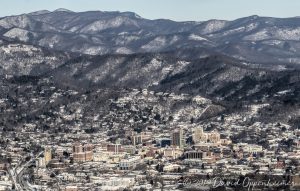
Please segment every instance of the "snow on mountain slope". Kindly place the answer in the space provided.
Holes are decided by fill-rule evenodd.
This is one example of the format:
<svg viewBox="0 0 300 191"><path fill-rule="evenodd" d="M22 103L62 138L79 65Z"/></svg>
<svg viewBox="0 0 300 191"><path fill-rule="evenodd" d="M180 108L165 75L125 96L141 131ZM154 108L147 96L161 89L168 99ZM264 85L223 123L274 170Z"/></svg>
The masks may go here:
<svg viewBox="0 0 300 191"><path fill-rule="evenodd" d="M118 48L114 51L118 54L131 54L134 52L128 48L124 47L120 47Z"/></svg>
<svg viewBox="0 0 300 191"><path fill-rule="evenodd" d="M128 18L128 17L117 16L115 18L107 20L102 20L96 21L88 25L81 29L80 28L80 33L93 33L100 32L103 30L117 28L122 26L139 27L137 22Z"/></svg>
<svg viewBox="0 0 300 191"><path fill-rule="evenodd" d="M146 51L151 51L159 49L164 47L165 46L166 46L167 39L164 37L162 36L158 36L160 37L157 37L153 40L149 42L149 43L142 46L141 48Z"/></svg>
<svg viewBox="0 0 300 191"><path fill-rule="evenodd" d="M139 54L135 55L116 55L98 56L90 58L78 59L69 62L70 64L65 65L58 69L53 71L57 79L64 77L71 81L74 80L84 82L90 81L96 84L101 84L105 86L139 87L149 87L157 84L169 75L174 75L180 72L191 63L189 62L174 58L173 58L172 54Z"/></svg>
<svg viewBox="0 0 300 191"><path fill-rule="evenodd" d="M299 64L300 53L300 18L288 18L284 19L276 18L253 16L237 19L232 21L216 20L211 20L203 22L177 22L165 19L151 20L145 19L132 12L113 12L91 11L78 13L62 9L52 12L46 11L42 11L16 16L5 17L0 20L0 37L12 40L16 39L27 43L57 50L95 55L122 53L126 54L146 52L161 52L184 49L194 49L203 48L208 49L212 52L216 52L251 62L261 61L263 63L271 62L275 64L283 61L284 62ZM283 42L279 44L274 44L266 42L271 40Z"/></svg>
<svg viewBox="0 0 300 191"><path fill-rule="evenodd" d="M267 28L259 31L255 33L244 37L244 40L248 40L257 41L273 39L288 40L292 40L299 41L300 39L300 27L294 28L286 28L282 29L277 27L270 27L272 28Z"/></svg>
<svg viewBox="0 0 300 191"><path fill-rule="evenodd" d="M270 36L269 31L265 29L263 30L262 30L258 32L257 32L254 34L248 35L243 38L245 40L254 41L258 41L268 39Z"/></svg>
<svg viewBox="0 0 300 191"><path fill-rule="evenodd" d="M191 40L202 41L207 41L207 39L195 34L192 34L188 37L190 41Z"/></svg>
<svg viewBox="0 0 300 191"><path fill-rule="evenodd" d="M197 32L204 35L214 33L221 30L222 29L227 25L228 21L212 20L210 21L209 21L202 23L197 27L196 31L199 31Z"/></svg>
<svg viewBox="0 0 300 191"><path fill-rule="evenodd" d="M24 14L22 15L5 17L0 20L0 27L2 27L6 29L10 29L14 27L17 28L28 30L30 30L33 32L37 31L41 31L54 32L54 31L59 32L59 30L56 30L55 27L52 26L46 23L41 22L36 20L32 18L32 15L28 14L29 15Z"/></svg>
<svg viewBox="0 0 300 191"><path fill-rule="evenodd" d="M298 28L281 29L276 30L274 35L275 37L276 38L284 40L292 40L299 41L300 39L300 27L296 27Z"/></svg>
<svg viewBox="0 0 300 191"><path fill-rule="evenodd" d="M18 28L14 28L10 30L3 35L5 37L11 38L12 39L16 39L24 42L28 42L32 36L33 38L37 35L33 33L23 29Z"/></svg>
<svg viewBox="0 0 300 191"><path fill-rule="evenodd" d="M15 43L11 43L9 44L2 44L0 47L0 74L21 75L35 75L44 73L61 65L65 62L68 57L67 55L60 53L46 51L41 48L30 45L21 44Z"/></svg>
<svg viewBox="0 0 300 191"><path fill-rule="evenodd" d="M31 26L32 28L33 24L33 23L31 19L26 15L19 15L21 16L16 16L6 17L0 20L0 26L1 26L7 29L17 26L20 28L27 28Z"/></svg>

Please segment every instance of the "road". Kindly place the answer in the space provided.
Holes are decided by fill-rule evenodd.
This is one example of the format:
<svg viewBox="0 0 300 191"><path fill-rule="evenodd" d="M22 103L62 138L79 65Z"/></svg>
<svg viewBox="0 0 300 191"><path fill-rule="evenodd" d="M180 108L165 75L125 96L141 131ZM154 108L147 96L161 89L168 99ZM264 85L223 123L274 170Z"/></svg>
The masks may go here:
<svg viewBox="0 0 300 191"><path fill-rule="evenodd" d="M17 168L14 169L14 173L13 180L16 186L16 189L19 190L34 190L34 189L29 183L27 180L25 182L24 177L24 173L27 168L28 167L30 163L35 162L35 160L39 158L39 156L43 154L44 152L45 151L41 151L41 152L37 154L35 158L33 158L23 165L21 167Z"/></svg>
<svg viewBox="0 0 300 191"><path fill-rule="evenodd" d="M22 190L21 186L17 183L16 177L17 173L17 169L20 165L21 167L21 160L15 168L12 168L8 169L8 171L9 175L15 186L15 190Z"/></svg>

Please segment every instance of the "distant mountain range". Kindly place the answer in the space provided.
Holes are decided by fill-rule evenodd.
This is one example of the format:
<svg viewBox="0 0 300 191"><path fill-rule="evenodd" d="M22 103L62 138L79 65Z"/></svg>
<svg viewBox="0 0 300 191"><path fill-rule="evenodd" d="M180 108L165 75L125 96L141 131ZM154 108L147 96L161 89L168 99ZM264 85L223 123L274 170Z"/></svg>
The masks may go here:
<svg viewBox="0 0 300 191"><path fill-rule="evenodd" d="M44 10L22 15L4 17L0 19L0 38L10 41L15 40L25 43L38 46L66 52L72 52L93 55L115 54L152 53L171 51L177 50L196 49L201 51L219 53L244 61L253 63L276 64L281 64L285 65L294 64L300 64L300 18L275 18L252 16L231 21L219 20L211 20L203 22L177 22L163 19L155 20L151 20L145 19L134 13L130 12L108 12L96 11L82 12L78 13L64 9L59 9L52 12ZM197 53L194 55L202 57L207 54Z"/></svg>
<svg viewBox="0 0 300 191"><path fill-rule="evenodd" d="M44 10L22 15L5 17L0 19L0 76L30 76L47 77L52 76L58 83L75 87L88 88L94 86L106 87L139 88L145 88L163 91L204 95L215 99L226 100L254 100L278 97L278 92L288 92L280 96L287 97L290 102L298 102L300 95L300 59L300 18L292 18L282 19L253 16L232 21L211 20L204 22L176 22L169 20L148 20L130 12L106 12L96 11L77 13L62 8L52 12Z"/></svg>

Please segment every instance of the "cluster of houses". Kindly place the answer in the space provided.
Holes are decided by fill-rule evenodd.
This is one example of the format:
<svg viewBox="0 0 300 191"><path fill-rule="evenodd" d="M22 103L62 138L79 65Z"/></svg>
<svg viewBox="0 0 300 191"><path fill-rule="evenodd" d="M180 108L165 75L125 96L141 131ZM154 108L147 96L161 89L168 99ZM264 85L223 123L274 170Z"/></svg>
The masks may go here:
<svg viewBox="0 0 300 191"><path fill-rule="evenodd" d="M221 115L204 122L198 122L194 119L206 116L208 111L212 112L213 102L199 96L195 97L143 90L132 90L124 93L123 97L113 98L100 102L98 96L112 93L107 90L84 93L73 90L62 90L51 85L45 80L38 88L31 85L25 85L20 88L16 87L16 94L0 98L0 104L1 116L7 120L0 123L1 132L0 145L0 190L19 188L30 190L39 190L50 188L69 191L86 190L149 190L153 189L174 190L181 190L190 185L186 185L186 181L192 178L209 180L213 177L219 176L234 179L238 177L249 177L260 180L263 175L267 178L290 182L290 189L297 189L300 182L300 131L286 124L261 122L255 121L257 109L248 113ZM33 112L16 112L25 110L34 107ZM13 120L21 122L15 123L5 116L14 116ZM173 111L166 109L168 105L178 110ZM44 110L38 110L46 104L51 104ZM108 102L105 108L96 107ZM187 103L184 107L178 107ZM213 185L207 184L208 188ZM35 111L37 115L32 116ZM9 125L14 126L13 130Z"/></svg>

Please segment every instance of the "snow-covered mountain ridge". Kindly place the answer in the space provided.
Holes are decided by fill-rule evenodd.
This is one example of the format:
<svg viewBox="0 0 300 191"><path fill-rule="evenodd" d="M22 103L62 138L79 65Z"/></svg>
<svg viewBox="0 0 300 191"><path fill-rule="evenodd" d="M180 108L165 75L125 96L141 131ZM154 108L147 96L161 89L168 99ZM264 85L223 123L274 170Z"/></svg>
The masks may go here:
<svg viewBox="0 0 300 191"><path fill-rule="evenodd" d="M64 9L59 9L52 12L44 10L22 15L4 17L0 19L0 38L8 40L18 40L23 42L56 50L81 53L93 55L113 54L115 53L124 54L171 51L178 49L184 49L203 48L250 62L290 64L300 64L300 18L296 17L292 18L276 18L253 16L243 18L231 21L219 20L212 20L201 22L177 22L165 19L153 20L149 20L141 17L135 13L129 12L113 12L91 11L78 13Z"/></svg>

